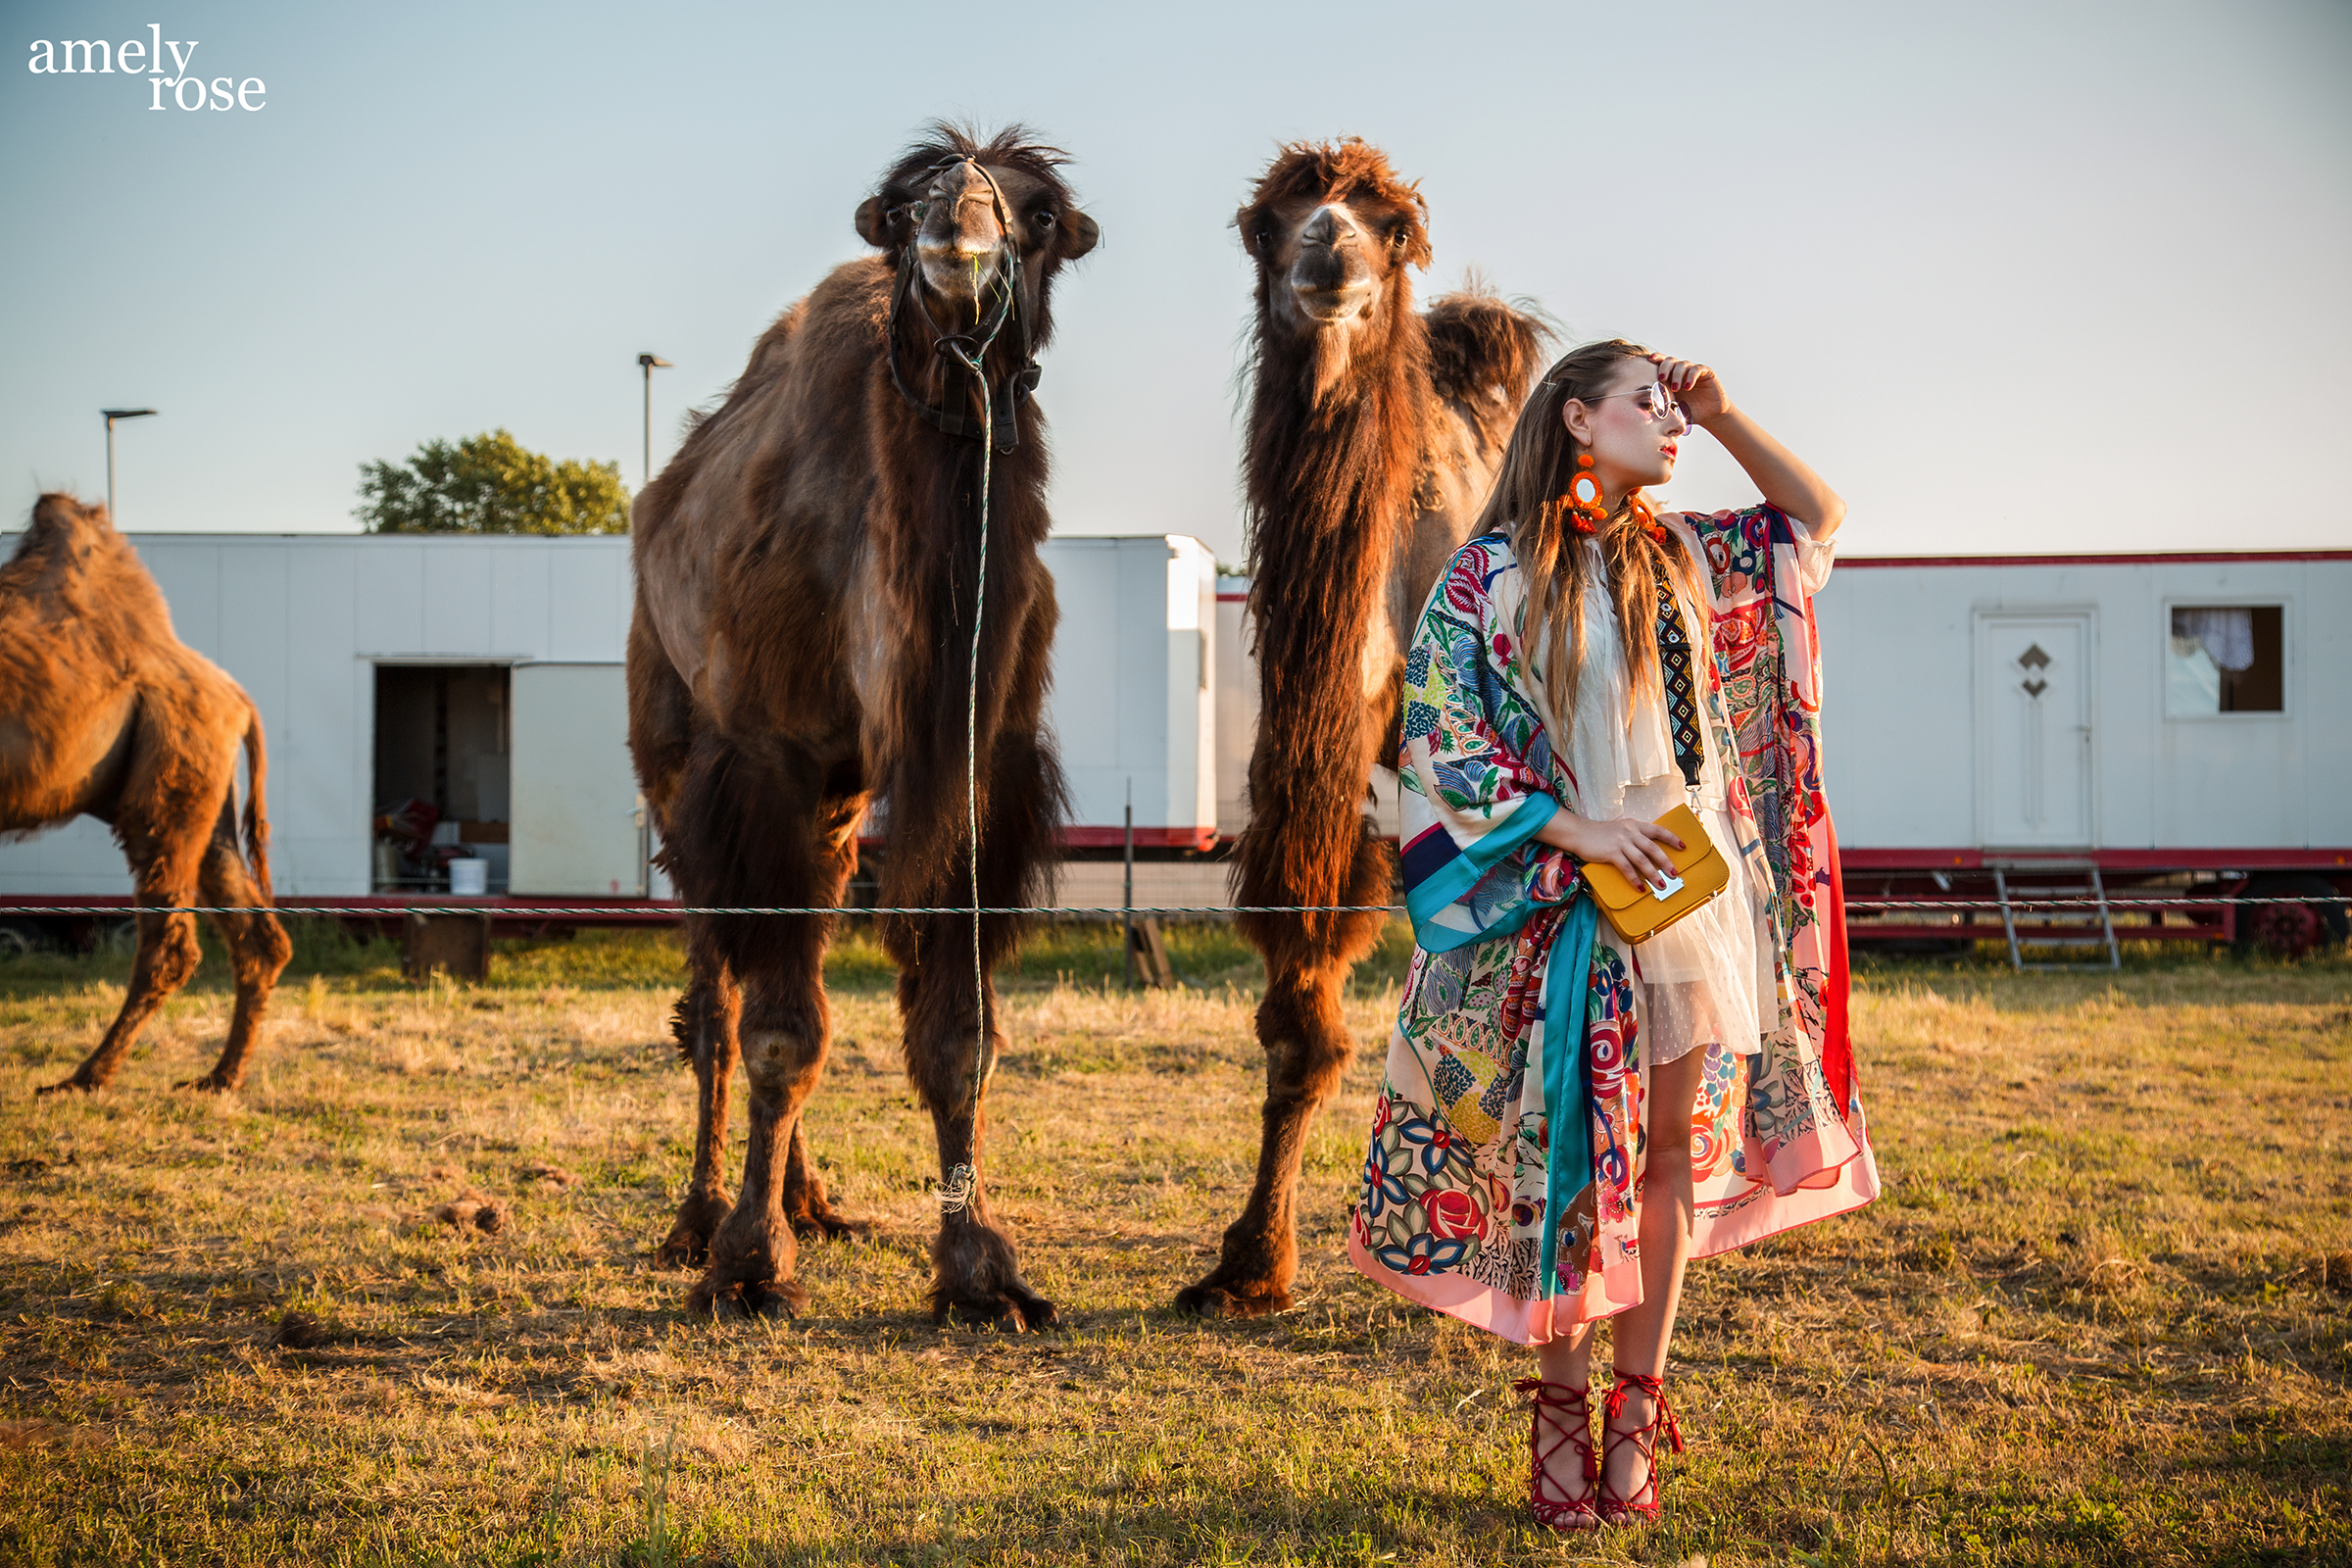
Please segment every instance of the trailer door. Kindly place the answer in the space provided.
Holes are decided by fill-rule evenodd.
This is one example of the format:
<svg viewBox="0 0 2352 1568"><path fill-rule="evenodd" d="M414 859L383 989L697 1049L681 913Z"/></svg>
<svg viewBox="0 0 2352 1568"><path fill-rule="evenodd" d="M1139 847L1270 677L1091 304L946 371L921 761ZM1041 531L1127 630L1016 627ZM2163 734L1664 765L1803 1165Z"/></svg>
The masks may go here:
<svg viewBox="0 0 2352 1568"><path fill-rule="evenodd" d="M620 664L530 663L513 670L511 895L642 897L645 892L645 855L632 763L626 748L627 716L624 669Z"/></svg>
<svg viewBox="0 0 2352 1568"><path fill-rule="evenodd" d="M1976 630L1977 812L1980 844L1986 848L2093 848L2093 638L2089 612L1979 612Z"/></svg>

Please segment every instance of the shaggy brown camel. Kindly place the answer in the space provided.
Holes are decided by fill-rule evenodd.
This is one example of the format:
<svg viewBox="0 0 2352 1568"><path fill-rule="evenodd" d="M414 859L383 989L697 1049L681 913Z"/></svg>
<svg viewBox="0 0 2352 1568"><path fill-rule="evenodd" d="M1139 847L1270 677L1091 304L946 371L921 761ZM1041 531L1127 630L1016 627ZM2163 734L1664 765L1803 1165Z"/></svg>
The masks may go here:
<svg viewBox="0 0 2352 1568"><path fill-rule="evenodd" d="M16 553L0 572L0 833L22 837L85 813L109 824L128 859L139 905L257 907L270 904L263 730L255 706L234 679L176 640L165 600L127 541L112 527L106 509L53 492L40 498ZM193 914L140 913L135 960L123 1007L97 1047L69 1079L39 1092L101 1090L114 1078L146 1021L194 974L201 956ZM226 1045L211 1072L176 1087L222 1092L237 1088L291 946L273 915L266 912L213 915L229 951L237 996ZM251 771L240 840L233 789L240 744Z"/></svg>
<svg viewBox="0 0 2352 1568"><path fill-rule="evenodd" d="M879 901L889 906L970 906L973 892L966 790L967 686L980 558L983 395L963 357L979 354L994 427L976 723L979 889L985 906L1031 905L1043 893L1063 799L1059 765L1039 724L1057 608L1037 549L1049 530L1043 419L1030 396L1057 270L1093 248L1099 233L1056 173L1063 157L1012 126L989 141L940 123L903 157L857 211L857 230L879 254L839 267L765 331L732 393L635 503L637 598L628 651L631 750L679 892L690 905L827 906L840 903L869 800L888 803ZM831 921L811 916L697 918L688 927L691 981L675 1021L702 1089L695 1172L662 1258L709 1261L688 1301L695 1312L797 1310L795 1229L828 1235L843 1229L806 1152L799 1119L826 1059L829 1019L819 967ZM971 917L891 916L879 931L897 965L907 1074L935 1122L943 1189L970 1188L944 1205L929 1298L934 1315L1040 1327L1055 1313L1019 1276L1012 1244L991 1221L980 1166L979 1090L1004 1045L990 992L983 1033ZM730 1204L722 1179L729 1079L739 1053L749 1076L751 1131L741 1189ZM1017 923L993 914L979 923L989 972L1013 951Z"/></svg>
<svg viewBox="0 0 2352 1568"><path fill-rule="evenodd" d="M1404 651L1414 616L1482 506L1546 332L1537 319L1479 290L1440 298L1424 316L1414 311L1408 269L1430 263L1426 203L1374 147L1356 139L1284 147L1234 220L1257 268L1256 327L1246 462L1251 615L1261 703L1248 779L1250 818L1236 850L1235 903L1246 906L1380 906L1392 900L1396 856L1365 819L1372 767L1394 763ZM1337 994L1351 967L1378 940L1381 914L1259 914L1236 917L1269 973L1255 1027L1269 1066L1258 1168L1244 1213L1225 1231L1217 1267L1176 1297L1179 1308L1213 1315L1251 1315L1288 1307L1297 1262L1294 1203L1305 1133L1353 1054Z"/></svg>

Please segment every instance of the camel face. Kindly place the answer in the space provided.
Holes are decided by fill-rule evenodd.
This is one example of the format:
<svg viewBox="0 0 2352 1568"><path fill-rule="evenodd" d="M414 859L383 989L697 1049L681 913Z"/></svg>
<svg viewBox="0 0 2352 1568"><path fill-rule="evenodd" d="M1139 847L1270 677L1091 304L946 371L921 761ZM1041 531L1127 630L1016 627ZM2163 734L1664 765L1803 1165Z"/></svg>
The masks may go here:
<svg viewBox="0 0 2352 1568"><path fill-rule="evenodd" d="M1307 337L1336 332L1348 337L1377 327L1403 284L1405 268L1429 264L1426 208L1413 185L1396 177L1377 151L1358 140L1294 146L1277 159L1235 220L1259 270L1261 303L1274 328L1291 336Z"/></svg>
<svg viewBox="0 0 2352 1568"><path fill-rule="evenodd" d="M1059 264L1086 255L1099 240L1099 226L1073 204L1067 189L1046 162L982 163L991 148L925 161L910 158L887 177L881 190L858 207L856 223L862 238L896 255L912 245L924 306L945 331L978 319L1011 245L1019 250L1024 311L1040 318L1047 280Z"/></svg>
<svg viewBox="0 0 2352 1568"><path fill-rule="evenodd" d="M1297 330L1335 325L1368 315L1395 267L1397 248L1384 235L1403 232L1400 218L1391 214L1358 213L1343 202L1326 202L1313 207L1299 223L1283 223L1277 231L1276 270L1286 287L1276 295L1288 322Z"/></svg>

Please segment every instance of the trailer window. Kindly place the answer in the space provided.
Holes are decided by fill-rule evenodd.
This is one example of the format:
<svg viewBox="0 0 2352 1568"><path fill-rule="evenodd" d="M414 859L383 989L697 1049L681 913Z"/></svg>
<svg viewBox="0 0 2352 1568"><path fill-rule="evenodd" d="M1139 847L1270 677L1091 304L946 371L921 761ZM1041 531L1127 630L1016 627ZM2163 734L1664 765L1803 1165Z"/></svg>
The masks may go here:
<svg viewBox="0 0 2352 1568"><path fill-rule="evenodd" d="M2172 717L2192 717L2233 712L2278 712L2283 710L2282 608L2278 606L2185 607L2172 609L2167 664L2167 712Z"/></svg>

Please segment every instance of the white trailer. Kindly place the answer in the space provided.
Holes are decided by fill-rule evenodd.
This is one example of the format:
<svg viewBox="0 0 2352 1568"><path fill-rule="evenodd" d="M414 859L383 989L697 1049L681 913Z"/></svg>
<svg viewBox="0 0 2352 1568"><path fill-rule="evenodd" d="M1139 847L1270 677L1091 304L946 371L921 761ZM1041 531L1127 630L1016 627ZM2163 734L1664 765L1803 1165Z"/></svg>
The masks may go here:
<svg viewBox="0 0 2352 1568"><path fill-rule="evenodd" d="M1843 559L1817 604L1825 673L1824 762L1850 900L1972 899L1994 905L1998 920L1939 911L1855 911L1859 939L2096 942L2113 958L2111 894L2208 898L2209 903L2124 915L2128 935L2229 939L2248 934L2230 897L2312 896L2310 905L2247 907L2267 940L2294 949L2345 934L2340 895L2352 882L2352 551ZM1220 580L1220 831L1229 838L1248 821L1244 787L1257 687L1244 621L1247 578ZM1394 834L1394 778L1376 774L1372 819ZM2032 910L2034 896L2086 899L2081 915Z"/></svg>
<svg viewBox="0 0 2352 1568"><path fill-rule="evenodd" d="M397 855L379 817L404 799L431 806L439 842L488 861L491 900L623 904L670 894L655 867L627 753L623 654L633 593L626 537L147 534L131 540L165 595L180 638L234 675L260 706L269 746L272 865L282 903L400 903L442 890L434 855ZM1210 849L1216 840L1214 559L1198 539L1152 536L1050 539L1043 551L1062 608L1048 720L1059 737L1075 808L1066 843L1098 852L1123 844L1130 787L1137 843L1154 851ZM125 902L131 890L122 858L102 824L85 818L31 840L0 846L0 898L11 904Z"/></svg>

